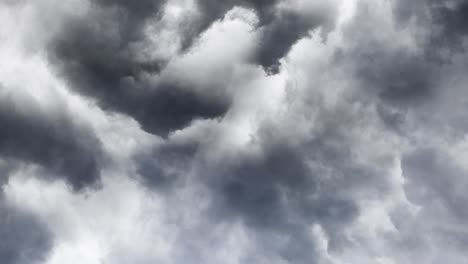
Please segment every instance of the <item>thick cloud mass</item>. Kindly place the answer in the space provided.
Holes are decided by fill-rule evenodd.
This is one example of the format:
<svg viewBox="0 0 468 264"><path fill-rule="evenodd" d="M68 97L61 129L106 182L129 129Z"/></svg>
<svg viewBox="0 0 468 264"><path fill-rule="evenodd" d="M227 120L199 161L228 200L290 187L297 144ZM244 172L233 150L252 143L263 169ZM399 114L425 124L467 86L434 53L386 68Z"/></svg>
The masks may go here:
<svg viewBox="0 0 468 264"><path fill-rule="evenodd" d="M2 200L0 203L0 232L2 239L0 246L0 257L2 263L9 264L41 263L46 259L48 251L51 247L53 242L50 233L43 224L38 221L34 216L22 211L7 204Z"/></svg>
<svg viewBox="0 0 468 264"><path fill-rule="evenodd" d="M12 264L111 263L216 264L264 263L319 264L468 263L467 187L468 131L467 113L468 27L466 1L340 0L326 1L290 0L152 0L134 1L114 0L27 1L0 1L0 93L0 263Z"/></svg>
<svg viewBox="0 0 468 264"><path fill-rule="evenodd" d="M165 61L155 59L139 58L135 53L132 46L142 42L144 37L143 27L150 18L158 16L162 3L155 1L144 1L130 4L126 1L107 1L97 1L88 14L82 17L67 19L61 31L50 44L51 55L60 67L59 72L70 81L73 88L86 95L97 99L99 104L104 108L123 112L129 114L139 121L145 130L162 135L166 135L172 130L184 127L194 118L211 118L216 117L224 113L227 107L226 102L220 101L213 102L194 92L190 88L180 84L175 80L156 85L145 82L145 75L159 72Z"/></svg>
<svg viewBox="0 0 468 264"><path fill-rule="evenodd" d="M57 174L64 177L76 190L99 183L100 179L100 142L92 133L85 128L80 127L65 113L48 113L43 111L33 98L21 98L12 94L5 94L1 100L0 111L0 122L3 127L0 133L0 153L3 158L22 162L38 164L50 174ZM16 104L15 100L20 99Z"/></svg>
<svg viewBox="0 0 468 264"><path fill-rule="evenodd" d="M167 80L160 83L155 83L148 80L149 76L158 74L167 63L168 58L154 58L138 55L137 47L148 48L146 27L162 16L161 12L166 3L158 1L146 1L130 4L124 1L107 1L95 1L85 16L67 18L58 35L54 37L49 48L52 59L58 66L58 72L66 79L70 81L70 85L79 92L97 99L98 103L104 108L129 114L139 122L146 131L165 136L171 131L185 127L194 119L203 118L215 118L223 115L227 110L229 103L224 97L214 101L205 94L195 93L191 84L181 84L179 80ZM201 14L192 19L193 28L187 29L182 25L180 31L194 32L195 36L182 37L182 42L187 47L178 52L189 52L201 31L205 30L217 20L222 18L231 9L237 6L242 6L254 9L259 18L259 28L262 32L257 50L252 56L252 61L261 65L273 73L278 72L279 60L286 55L292 45L311 30L326 24L330 24L331 8L324 8L312 14L302 14L297 10L284 8L278 11L275 7L280 3L273 1L200 1L198 7Z"/></svg>

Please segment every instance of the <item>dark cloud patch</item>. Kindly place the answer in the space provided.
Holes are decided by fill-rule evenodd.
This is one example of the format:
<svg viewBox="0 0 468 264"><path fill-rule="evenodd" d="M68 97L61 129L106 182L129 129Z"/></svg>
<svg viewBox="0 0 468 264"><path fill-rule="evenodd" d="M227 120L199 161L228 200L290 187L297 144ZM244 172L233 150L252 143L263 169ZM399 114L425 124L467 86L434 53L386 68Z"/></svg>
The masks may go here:
<svg viewBox="0 0 468 264"><path fill-rule="evenodd" d="M338 124L331 121L325 130L316 137L305 141L298 145L290 143L273 134L282 133L270 127L268 132L262 132L254 144L259 144L262 154L247 154L225 161L204 175L211 175L209 185L215 192L215 205L214 214L221 218L232 219L240 218L249 226L260 232L271 232L294 240L291 230L299 229L316 224L322 227L330 239L329 244L330 250L339 250L350 243L342 231L359 213L358 206L350 195L364 187L363 192L373 195L386 193L385 179L380 177L381 171L354 161L349 150L351 143ZM291 250L284 254L293 254ZM363 186L373 186L368 188Z"/></svg>
<svg viewBox="0 0 468 264"><path fill-rule="evenodd" d="M217 98L194 91L193 87L174 81L167 81L163 84L154 84L147 81L147 76L158 74L167 62L161 59L150 59L142 55L136 47L145 41L144 28L149 19L158 20L165 1L142 1L137 3L122 1L101 0L93 2L97 6L85 17L73 17L66 20L60 33L54 38L49 47L51 60L63 77L68 80L72 88L85 95L96 99L99 105L106 109L127 114L136 119L146 131L166 137L170 132L187 126L192 120L200 118L215 118L223 115L229 107L229 99ZM259 28L263 34L252 61L263 66L268 71L273 73L278 72L280 58L284 57L294 43L313 29L331 21L328 12L313 17L290 10L278 11L275 1L198 1L201 17L198 22L191 24L182 37L187 42L186 49L190 47L195 39L216 20L222 18L225 13L236 5L252 8L257 12L260 21Z"/></svg>
<svg viewBox="0 0 468 264"><path fill-rule="evenodd" d="M422 57L415 56L402 52L388 53L375 50L369 54L364 54L359 60L357 75L363 82L365 86L369 88L371 92L376 92L379 97L386 102L398 105L407 105L428 97L433 91L436 80L437 71L431 68L431 62Z"/></svg>
<svg viewBox="0 0 468 264"><path fill-rule="evenodd" d="M123 96L115 98L113 102L104 105L104 108L114 109L114 107L123 112L128 113L138 121L139 121L143 129L149 132L164 136L167 136L170 132L184 127L190 124L194 119L215 118L222 116L228 110L230 102L225 98L212 98L201 95L187 87L168 84L159 87L155 90L140 93L139 91L130 91Z"/></svg>
<svg viewBox="0 0 468 264"><path fill-rule="evenodd" d="M310 229L315 223L322 228L329 239L328 247L330 251L340 251L353 243L346 235L344 230L353 222L360 213L356 198L352 197L356 193L364 193L370 197L384 196L388 190L387 175L390 164L383 158L382 164L365 165L356 161L352 152L353 138L347 129L358 121L343 112L331 112L322 109L323 114L317 125L320 129L315 135L298 142L282 133L288 133L279 127L262 124L260 131L251 143L259 152L244 151L224 157L220 155L219 160L203 159L203 145L188 143L164 145L152 152L149 162L145 161L145 155L137 158L137 162L143 162L140 172L151 188L167 187L168 178L178 180L190 176L192 180L205 186L212 203L206 214L210 226L216 226L220 223L241 221L255 240L256 249L245 260L255 261L257 256L269 256L273 251L283 260L292 263L310 263L311 259L316 259L318 253L312 250L317 246L311 236Z"/></svg>
<svg viewBox="0 0 468 264"><path fill-rule="evenodd" d="M68 80L73 88L81 93L96 99L99 104L105 109L122 112L128 114L136 119L146 131L165 136L171 131L185 127L193 120L197 118L214 118L220 116L227 110L229 103L223 99L216 100L199 92L195 92L193 88L175 81L167 81L162 84L155 85L146 82L144 76L158 73L164 65L164 61L142 59L140 54L133 49L137 44L144 40L143 32L145 24L149 18L157 18L162 5L163 1L144 1L136 3L124 1L106 1L97 1L97 9L87 16L66 21L62 32L55 39L50 47L54 64L59 67L59 72Z"/></svg>
<svg viewBox="0 0 468 264"><path fill-rule="evenodd" d="M66 113L44 113L32 98L24 98L18 103L14 97L8 95L0 100L0 123L3 127L0 131L0 157L10 162L30 162L42 166L46 171L45 175L54 175L58 177L64 177L76 191L87 186L99 184L100 179L100 161L102 157L99 140L88 130L79 126Z"/></svg>
<svg viewBox="0 0 468 264"><path fill-rule="evenodd" d="M289 11L285 12L282 12L271 22L263 27L263 35L261 39L257 53L254 56L254 61L260 64L270 73L278 73L280 64L279 60L284 57L298 40L307 35L309 31L319 26L326 26L327 18L327 14L322 14L323 16L312 17L306 16Z"/></svg>
<svg viewBox="0 0 468 264"><path fill-rule="evenodd" d="M381 103L376 105L376 111L378 115L386 127L387 128L392 131L399 133L401 135L405 135L407 132L404 127L406 120L406 113L400 109L394 108L385 104Z"/></svg>
<svg viewBox="0 0 468 264"><path fill-rule="evenodd" d="M98 4L107 7L115 7L120 8L122 12L126 15L132 16L134 20L139 20L143 21L147 18L156 14L165 3L165 0L146 0L136 1L114 0L94 0L94 2Z"/></svg>
<svg viewBox="0 0 468 264"><path fill-rule="evenodd" d="M142 178L143 184L151 189L156 189L161 190L168 189L168 185L172 184L179 180L183 179L185 174L193 163L195 156L199 150L199 144L192 142L186 144L167 142L157 147L149 153L139 153L133 157L137 167L137 171Z"/></svg>
<svg viewBox="0 0 468 264"><path fill-rule="evenodd" d="M45 226L33 215L18 208L12 206L8 204L0 196L0 261L5 264L36 264L43 263L46 259L53 244L53 236Z"/></svg>
<svg viewBox="0 0 468 264"><path fill-rule="evenodd" d="M18 168L18 162L13 162L10 160L3 160L1 156L0 157L0 186L2 186L7 183L9 179L9 175Z"/></svg>
<svg viewBox="0 0 468 264"><path fill-rule="evenodd" d="M442 3L433 3L431 11L432 11L434 27L434 37L433 41L435 46L443 46L458 50L463 47L463 42L466 41L468 32L468 1L455 1L454 6L445 5Z"/></svg>
<svg viewBox="0 0 468 264"><path fill-rule="evenodd" d="M429 35L426 43L428 51L427 57L436 58L446 63L444 56L463 51L466 47L466 42L468 31L468 2L463 0L444 1L430 0L405 1L397 0L393 3L396 22L403 28L416 20L418 25L428 31Z"/></svg>
<svg viewBox="0 0 468 264"><path fill-rule="evenodd" d="M392 11L395 18L395 23L403 28L409 24L413 18L419 21L423 18L425 18L426 4L430 1L422 0L409 1L397 0L393 0L392 3Z"/></svg>
<svg viewBox="0 0 468 264"><path fill-rule="evenodd" d="M378 25L383 23L383 27L391 26L395 30L394 37L398 39L400 31L407 30L401 25L387 25L372 13L372 4L363 2L358 4L355 16L363 19L354 19L350 24L346 25L344 33L347 39L346 48L340 48L336 50L334 58L338 64L350 66L350 71L357 80L364 97L375 96L383 103L389 106L398 108L404 111L407 107L412 107L433 97L436 88L441 77L441 65L439 60L433 55L433 51L425 44L428 40L415 38L415 46L411 47L407 44L401 44L397 39L394 43L382 36ZM404 16L411 16L405 11L412 13L412 8L421 12L421 10L408 4L408 10L401 6L394 13L395 17ZM423 44L418 46L418 40Z"/></svg>
<svg viewBox="0 0 468 264"><path fill-rule="evenodd" d="M254 225L263 226L271 226L278 222L285 221L280 219L288 216L283 213L286 208L282 195L282 188L287 188L298 189L304 187L314 190L315 185L312 178L307 177L308 171L302 159L298 158L296 153L291 153L290 150L278 148L277 152L267 153L265 157L244 160L233 166L231 171L226 172L222 184L222 195L233 211L237 211L247 216L247 221Z"/></svg>
<svg viewBox="0 0 468 264"><path fill-rule="evenodd" d="M346 48L336 50L334 58L339 65L346 65L356 80L361 100L366 100L375 105L378 114L387 127L402 137L410 137L415 128L423 129L440 133L458 133L463 130L464 121L458 117L457 112L463 112L465 108L458 98L456 85L454 81L460 70L466 66L458 63L464 60L464 52L460 45L464 34L460 27L453 26L448 20L463 20L455 17L462 15L464 3L457 1L450 1L457 4L451 7L449 1L443 3L439 1L397 1L391 1L392 13L392 23L385 22L376 17L372 11L372 2L362 3L357 6L356 17L364 19L353 19L345 28ZM393 32L383 36L380 31L382 27L387 27ZM453 12L453 17L443 19L443 12ZM452 33L444 32L449 29L453 29ZM408 43L400 39L409 39Z"/></svg>
<svg viewBox="0 0 468 264"><path fill-rule="evenodd" d="M205 24L209 24L213 21L222 18L226 12L236 6L242 6L248 8L254 9L256 11L260 21L261 25L271 22L274 18L276 11L277 13L276 7L280 0L229 0L225 1L207 0L197 0L198 6L202 14L207 21Z"/></svg>

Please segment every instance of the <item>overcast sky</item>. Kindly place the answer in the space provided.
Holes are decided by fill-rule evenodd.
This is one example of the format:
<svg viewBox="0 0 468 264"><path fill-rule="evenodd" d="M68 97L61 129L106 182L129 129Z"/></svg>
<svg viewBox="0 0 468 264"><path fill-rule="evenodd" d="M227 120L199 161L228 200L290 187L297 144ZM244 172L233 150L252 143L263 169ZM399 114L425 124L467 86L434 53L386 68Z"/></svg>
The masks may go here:
<svg viewBox="0 0 468 264"><path fill-rule="evenodd" d="M468 7L466 0L134 0L0 0L0 264L197 264L468 264Z"/></svg>

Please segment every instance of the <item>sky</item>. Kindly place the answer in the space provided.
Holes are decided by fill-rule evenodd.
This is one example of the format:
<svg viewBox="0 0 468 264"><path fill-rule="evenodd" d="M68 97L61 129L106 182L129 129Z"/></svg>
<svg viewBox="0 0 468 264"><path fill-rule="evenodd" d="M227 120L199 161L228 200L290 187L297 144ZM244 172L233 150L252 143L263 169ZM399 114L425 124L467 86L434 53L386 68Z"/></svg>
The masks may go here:
<svg viewBox="0 0 468 264"><path fill-rule="evenodd" d="M0 0L0 263L5 264L347 264L468 264L468 119L468 2L464 0L222 0Z"/></svg>

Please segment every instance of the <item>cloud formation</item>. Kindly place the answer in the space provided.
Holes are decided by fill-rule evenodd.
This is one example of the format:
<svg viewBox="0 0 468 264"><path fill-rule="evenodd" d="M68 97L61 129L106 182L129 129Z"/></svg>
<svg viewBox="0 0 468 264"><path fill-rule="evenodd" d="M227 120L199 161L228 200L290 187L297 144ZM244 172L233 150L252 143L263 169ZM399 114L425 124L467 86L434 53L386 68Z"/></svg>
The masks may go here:
<svg viewBox="0 0 468 264"><path fill-rule="evenodd" d="M0 152L3 158L21 162L38 164L50 174L57 174L64 177L76 190L99 183L100 157L100 142L91 132L70 120L70 116L65 113L66 109L61 109L62 113L46 113L32 98L17 96L8 92L4 89L0 109L0 121L4 127L0 133Z"/></svg>
<svg viewBox="0 0 468 264"><path fill-rule="evenodd" d="M48 252L52 247L53 240L49 231L46 226L39 221L35 216L23 211L8 204L2 199L0 202L0 233L2 236L2 244L0 247L0 257L3 263L10 264L37 263L42 263L46 260Z"/></svg>
<svg viewBox="0 0 468 264"><path fill-rule="evenodd" d="M336 0L323 3L302 0L248 1L177 0L155 1L88 0L63 2L27 1L0 1L0 40L0 60L7 62L0 72L0 166L2 193L0 201L0 231L7 239L0 242L0 263L188 263L348 263L466 263L468 256L464 251L468 240L465 190L468 158L466 83L467 58L466 1L457 0L442 2L429 0L407 1ZM51 6L57 15L50 15Z"/></svg>

